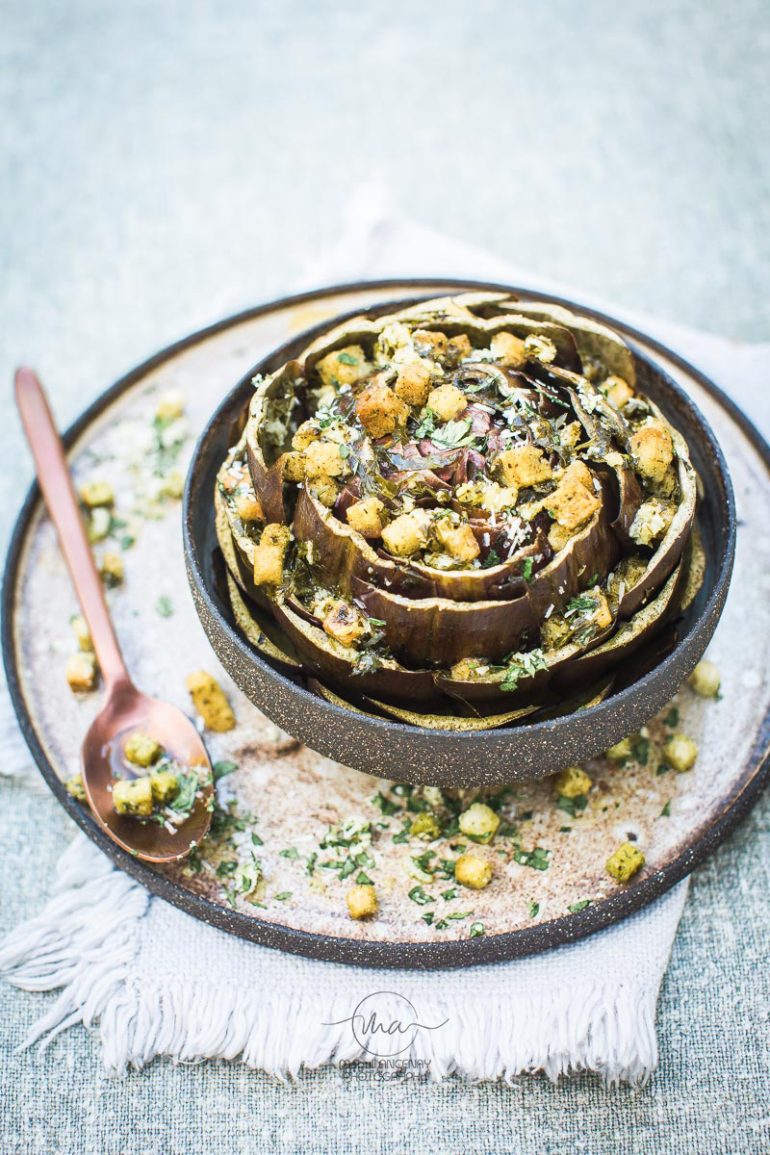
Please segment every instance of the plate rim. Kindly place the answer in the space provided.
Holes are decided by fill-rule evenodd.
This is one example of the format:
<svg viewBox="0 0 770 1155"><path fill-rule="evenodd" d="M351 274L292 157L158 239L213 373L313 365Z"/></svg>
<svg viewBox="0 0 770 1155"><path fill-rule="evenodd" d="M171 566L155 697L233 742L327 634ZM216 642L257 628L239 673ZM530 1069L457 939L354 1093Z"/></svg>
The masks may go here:
<svg viewBox="0 0 770 1155"><path fill-rule="evenodd" d="M226 908L185 888L118 847L96 824L91 815L69 795L46 754L26 705L18 670L14 626L17 583L26 542L41 496L37 480L30 485L11 532L3 574L1 639L8 691L22 733L43 779L66 812L113 863L149 891L202 922L264 946L317 959L372 968L405 969L442 969L507 961L577 941L640 910L682 880L730 834L757 799L770 774L770 749L765 748L749 778L732 791L715 821L670 862L637 883L577 913L566 915L522 929L448 942L370 941L307 931L256 918ZM154 369L216 334L276 311L346 293L404 289L408 292L452 287L450 291L497 291L532 294L534 290L496 282L450 278L403 277L345 282L278 297L216 321L169 344L124 374L93 401L62 435L67 450L115 400ZM587 315L610 325L647 346L693 377L721 406L749 439L770 474L770 446L753 422L720 387L678 353L633 326L590 307L579 306ZM573 304L567 298L544 292L537 297L558 304Z"/></svg>

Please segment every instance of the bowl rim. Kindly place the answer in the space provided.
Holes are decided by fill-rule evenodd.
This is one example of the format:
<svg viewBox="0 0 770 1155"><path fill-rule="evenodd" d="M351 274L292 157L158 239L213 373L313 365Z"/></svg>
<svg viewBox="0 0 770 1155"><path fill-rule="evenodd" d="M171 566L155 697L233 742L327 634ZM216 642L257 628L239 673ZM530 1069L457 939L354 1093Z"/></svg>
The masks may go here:
<svg viewBox="0 0 770 1155"><path fill-rule="evenodd" d="M274 684L285 687L315 714L333 718L338 723L359 724L368 730L391 735L397 740L446 746L447 750L489 751L506 736L535 743L572 723L572 729L590 729L590 723L599 722L641 702L648 688L664 682L677 662L694 666L705 648L698 645L704 629L707 645L718 622L729 586L734 560L737 527L733 488L727 464L715 434L697 405L673 378L632 341L627 341L635 355L660 377L679 405L699 428L709 450L722 486L727 528L711 591L686 636L644 676L585 712L521 724L513 728L467 731L431 729L373 715L358 715L319 696L268 663L250 644L222 612L206 581L193 525L196 466L207 441L232 406L237 395L249 387L266 362L282 363L283 350L308 343L346 320L373 311L379 313L434 296L420 293L419 297L396 298L338 314L296 334L260 358L225 395L200 434L192 453L186 478L183 502L183 541L188 577L199 613L198 598L227 641ZM447 296L467 291L504 291L523 298L563 305L584 316L620 330L654 346L672 360L678 360L667 348L606 314L568 299L529 289L484 282L456 282L462 286ZM415 288L424 289L429 281L363 282L371 287L414 284ZM448 778L438 782L434 773L421 780L439 785L452 785ZM338 752L321 743L320 752L339 760ZM331 286L324 294L342 291L350 286ZM547 769L541 774L525 775L529 781L555 771ZM502 782L501 778L485 780L484 785ZM694 662L687 655L700 647ZM723 396L717 386L712 390Z"/></svg>

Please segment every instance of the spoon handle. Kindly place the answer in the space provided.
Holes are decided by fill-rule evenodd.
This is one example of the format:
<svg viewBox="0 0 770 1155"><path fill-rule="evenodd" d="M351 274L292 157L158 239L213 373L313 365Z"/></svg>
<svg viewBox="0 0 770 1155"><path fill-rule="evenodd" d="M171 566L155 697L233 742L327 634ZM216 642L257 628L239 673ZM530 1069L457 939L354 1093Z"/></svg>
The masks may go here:
<svg viewBox="0 0 770 1155"><path fill-rule="evenodd" d="M32 452L37 476L49 514L56 528L63 553L84 615L88 624L103 677L109 692L122 683L131 685L109 614L100 577L94 561L62 443L57 430L40 380L32 369L21 367L15 373L15 395L25 433Z"/></svg>

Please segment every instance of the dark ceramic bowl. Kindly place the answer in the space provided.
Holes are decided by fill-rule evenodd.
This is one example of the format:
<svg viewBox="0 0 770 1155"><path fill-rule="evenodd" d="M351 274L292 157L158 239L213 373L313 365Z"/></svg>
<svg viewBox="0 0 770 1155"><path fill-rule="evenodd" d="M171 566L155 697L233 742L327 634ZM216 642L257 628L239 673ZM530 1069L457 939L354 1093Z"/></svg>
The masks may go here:
<svg viewBox="0 0 770 1155"><path fill-rule="evenodd" d="M255 651L234 623L225 583L224 568L215 533L213 496L216 475L229 447L236 441L253 390L252 377L270 373L301 352L314 337L345 319L339 316L297 336L256 364L224 399L196 444L186 484L184 508L184 546L188 578L198 614L215 652L239 688L276 724L317 751L351 767L383 777L442 786L486 786L542 777L598 754L637 729L668 702L703 655L722 612L733 568L736 522L731 483L720 447L702 414L671 378L630 343L635 357L640 388L654 400L687 441L694 466L702 481L698 519L707 555L705 580L698 596L677 625L675 644L662 659L651 657L623 670L629 684L598 705L561 717L505 728L475 732L436 731L347 710L312 693L303 681L279 671ZM561 299L569 308L612 324L612 320ZM389 312L410 302L380 304L372 312Z"/></svg>

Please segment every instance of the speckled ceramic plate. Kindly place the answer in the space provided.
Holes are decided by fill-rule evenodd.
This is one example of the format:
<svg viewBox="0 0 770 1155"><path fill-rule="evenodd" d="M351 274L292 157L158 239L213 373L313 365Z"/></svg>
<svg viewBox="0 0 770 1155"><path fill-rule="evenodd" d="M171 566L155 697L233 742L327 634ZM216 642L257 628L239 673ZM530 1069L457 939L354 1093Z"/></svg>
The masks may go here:
<svg viewBox="0 0 770 1155"><path fill-rule="evenodd" d="M467 840L453 832L454 798L437 799L448 833L435 843L420 842L407 829L424 797L323 758L277 730L222 675L197 619L185 580L179 503L169 494L168 471L184 470L195 437L230 386L258 359L297 332L332 316L385 300L490 286L446 281L388 282L327 290L270 304L231 319L167 349L116 384L77 422L67 438L76 475L112 480L118 498L107 541L95 547L124 553L126 583L109 596L128 664L141 687L188 708L184 675L203 667L221 676L239 719L235 731L207 737L214 760L239 767L220 780L219 836L197 863L162 871L143 865L109 842L61 782L77 769L80 739L99 706L99 694L73 697L64 679L64 664L76 647L69 619L77 609L53 532L33 488L24 506L11 544L4 590L4 654L10 690L29 746L49 786L86 833L136 880L197 918L257 942L317 957L376 966L457 966L509 958L569 941L623 918L669 888L721 841L755 799L767 773L770 732L770 489L768 448L747 420L701 375L655 342L617 325L686 389L713 427L732 471L739 521L735 568L728 601L709 653L721 668L723 691L720 701L700 699L687 688L633 742L633 756L622 766L600 758L586 764L592 787L577 803L558 798L552 780L517 784L494 802L504 822L493 843L478 850L494 867L493 881L482 891L465 890L452 881L452 864ZM169 388L186 396L187 425L163 448L151 423L158 395ZM676 775L661 758L662 743L676 729L696 739L701 752L693 770ZM375 884L381 909L376 920L353 922L347 914L344 895L360 875ZM645 866L622 887L604 869L609 854L625 840L644 850ZM258 856L263 879L251 894L237 894L240 869ZM355 819L340 840L339 826Z"/></svg>

